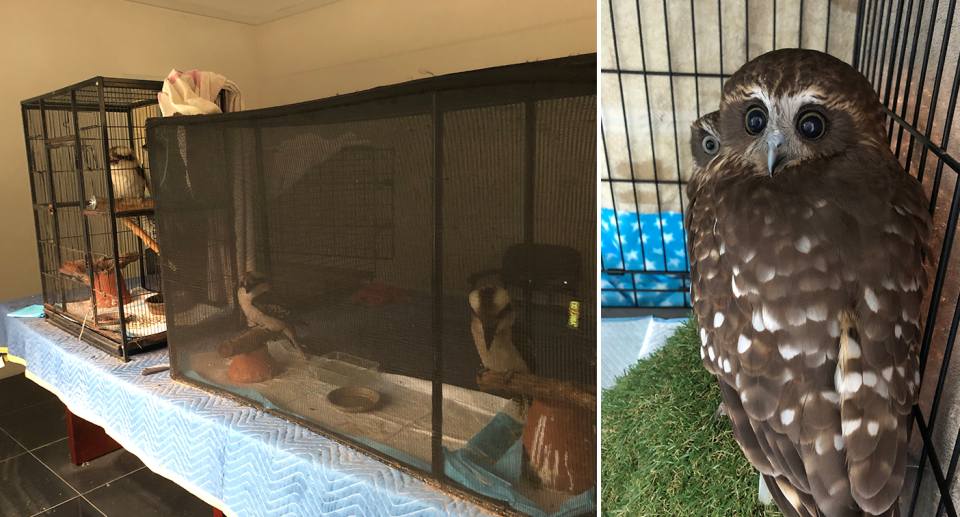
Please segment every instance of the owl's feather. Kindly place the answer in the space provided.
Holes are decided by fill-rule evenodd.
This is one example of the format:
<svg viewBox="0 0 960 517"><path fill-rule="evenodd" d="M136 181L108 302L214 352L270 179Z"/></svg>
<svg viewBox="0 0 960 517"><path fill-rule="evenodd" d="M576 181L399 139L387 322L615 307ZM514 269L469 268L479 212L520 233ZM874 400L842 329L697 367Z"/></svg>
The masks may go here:
<svg viewBox="0 0 960 517"><path fill-rule="evenodd" d="M894 515L905 471L907 417L916 397L921 304L927 280L922 262L931 222L921 184L905 173L885 143L884 125L874 125L880 102L862 91L865 80L850 67L820 53L807 60L812 51L777 51L760 63L768 68L776 63L779 74L761 75L751 61L728 82L721 105L723 147L719 156L687 186L691 205L686 217L691 261L691 300L700 323L704 367L717 376L735 437L749 460L764 474L776 501L786 515L861 516ZM752 100L738 97L758 89L771 92L771 104L815 90L837 125L860 123L847 146L835 142L796 150L796 157L771 176L762 157L753 156L738 111ZM812 65L825 71L817 76L804 73ZM736 135L738 122L743 136Z"/></svg>

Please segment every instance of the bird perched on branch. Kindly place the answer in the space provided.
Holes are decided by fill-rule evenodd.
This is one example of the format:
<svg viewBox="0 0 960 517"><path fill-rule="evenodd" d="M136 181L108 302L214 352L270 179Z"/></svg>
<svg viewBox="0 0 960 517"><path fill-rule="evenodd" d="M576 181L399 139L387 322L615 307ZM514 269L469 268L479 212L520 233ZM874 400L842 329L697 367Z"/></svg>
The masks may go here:
<svg viewBox="0 0 960 517"><path fill-rule="evenodd" d="M263 275L255 271L248 271L242 275L238 291L239 303L251 326L261 326L273 332L281 332L297 350L302 358L306 359L305 350L298 340L296 334L296 326L306 326L305 322L292 314L290 310L285 307L274 293L270 291L270 286Z"/></svg>
<svg viewBox="0 0 960 517"><path fill-rule="evenodd" d="M146 182L145 174L133 149L121 146L117 146L110 149L110 172L113 189L114 199L141 199L145 196Z"/></svg>
<svg viewBox="0 0 960 517"><path fill-rule="evenodd" d="M919 392L920 310L927 281L924 265L932 223L922 185L902 169L886 138L885 115L876 93L863 75L838 59L816 51L789 49L767 53L747 63L725 84L720 105L719 131L724 146L702 174L695 176L688 185L690 205L686 218L691 264L691 300L699 322L703 365L717 376L734 435L749 461L760 470L776 502L785 516L899 516L899 499L906 468L908 416Z"/></svg>
<svg viewBox="0 0 960 517"><path fill-rule="evenodd" d="M530 373L534 365L529 340L524 332L515 332L516 316L510 297L497 270L487 270L472 275L469 280L471 290L468 298L473 311L472 316L471 329L477 349L484 367L494 371L513 373Z"/></svg>

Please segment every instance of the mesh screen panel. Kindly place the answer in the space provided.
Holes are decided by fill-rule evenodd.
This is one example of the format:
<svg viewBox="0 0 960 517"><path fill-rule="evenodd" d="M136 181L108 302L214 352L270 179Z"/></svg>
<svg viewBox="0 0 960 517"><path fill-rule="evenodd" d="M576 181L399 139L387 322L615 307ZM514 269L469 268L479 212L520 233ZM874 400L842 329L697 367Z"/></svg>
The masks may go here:
<svg viewBox="0 0 960 517"><path fill-rule="evenodd" d="M596 269L596 56L580 57L452 75L298 105L223 115L152 119L147 129L163 254L162 269L173 377L241 400L357 448L503 512L556 511L564 503L591 513L595 475Z"/></svg>

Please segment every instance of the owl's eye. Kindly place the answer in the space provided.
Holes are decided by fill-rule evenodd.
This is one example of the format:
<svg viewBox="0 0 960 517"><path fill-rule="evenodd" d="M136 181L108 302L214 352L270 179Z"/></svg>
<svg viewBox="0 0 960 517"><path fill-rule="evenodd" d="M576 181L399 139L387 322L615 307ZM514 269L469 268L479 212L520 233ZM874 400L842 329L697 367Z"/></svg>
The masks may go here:
<svg viewBox="0 0 960 517"><path fill-rule="evenodd" d="M766 114L762 108L758 106L753 106L746 112L745 122L746 130L752 135L758 134L765 128L767 120Z"/></svg>
<svg viewBox="0 0 960 517"><path fill-rule="evenodd" d="M713 135L708 135L703 138L702 143L702 147L705 153L709 155L714 155L718 152L720 147L719 142Z"/></svg>
<svg viewBox="0 0 960 517"><path fill-rule="evenodd" d="M808 111L799 116L797 126L798 130L803 137L809 140L816 140L820 138L824 135L826 127L826 122L823 116L817 112L813 111Z"/></svg>

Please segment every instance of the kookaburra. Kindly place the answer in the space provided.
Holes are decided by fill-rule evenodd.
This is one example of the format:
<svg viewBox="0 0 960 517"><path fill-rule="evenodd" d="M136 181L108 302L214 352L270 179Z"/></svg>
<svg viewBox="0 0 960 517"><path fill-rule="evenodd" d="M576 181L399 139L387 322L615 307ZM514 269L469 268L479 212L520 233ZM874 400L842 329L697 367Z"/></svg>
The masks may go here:
<svg viewBox="0 0 960 517"><path fill-rule="evenodd" d="M484 367L497 372L520 373L530 373L532 368L532 356L529 352L529 344L523 334L515 332L516 316L509 294L505 287L498 271L491 270L482 272L471 276L469 302L472 309L471 331L479 354Z"/></svg>
<svg viewBox="0 0 960 517"><path fill-rule="evenodd" d="M110 174L115 199L141 199L145 196L146 182L145 174L133 149L121 146L110 148Z"/></svg>
<svg viewBox="0 0 960 517"><path fill-rule="evenodd" d="M260 326L272 332L281 332L298 351L301 357L306 359L305 350L298 340L296 333L296 326L306 326L305 322L292 314L270 290L270 286L263 275L255 271L248 271L242 275L238 290L239 303L251 326Z"/></svg>

